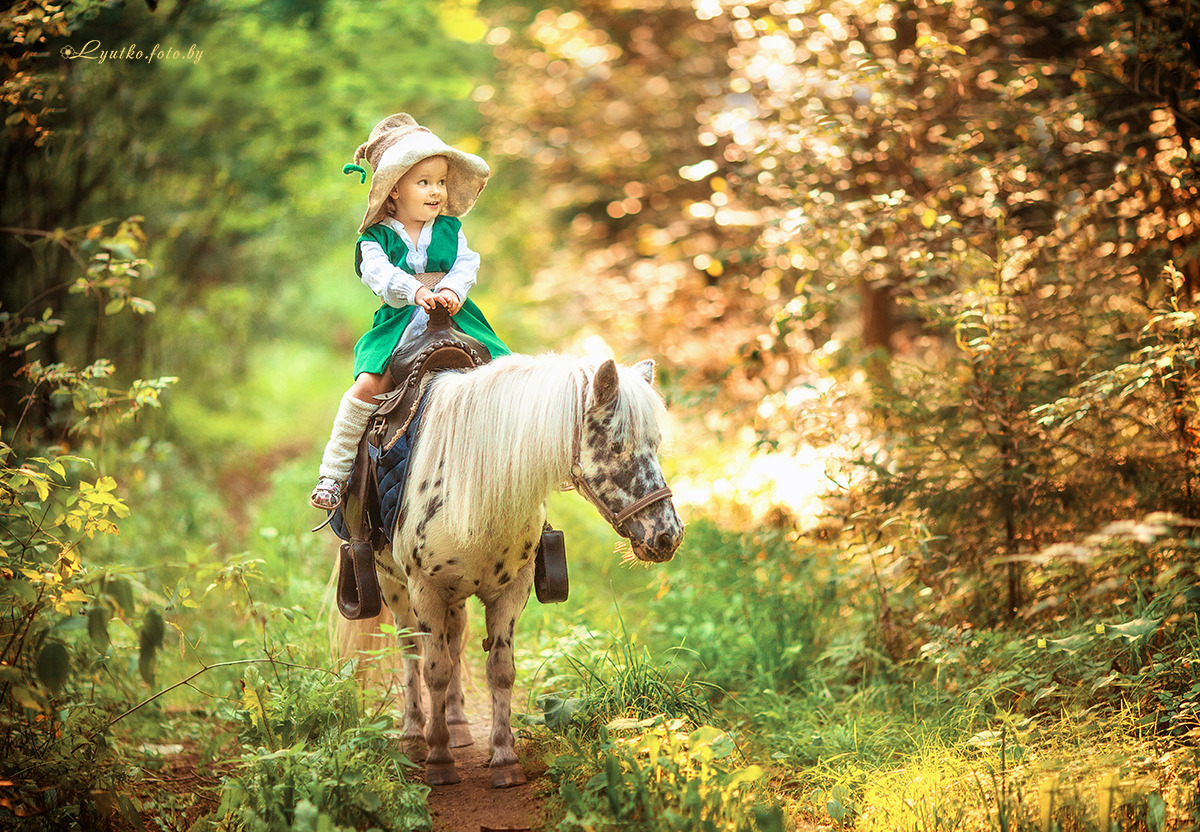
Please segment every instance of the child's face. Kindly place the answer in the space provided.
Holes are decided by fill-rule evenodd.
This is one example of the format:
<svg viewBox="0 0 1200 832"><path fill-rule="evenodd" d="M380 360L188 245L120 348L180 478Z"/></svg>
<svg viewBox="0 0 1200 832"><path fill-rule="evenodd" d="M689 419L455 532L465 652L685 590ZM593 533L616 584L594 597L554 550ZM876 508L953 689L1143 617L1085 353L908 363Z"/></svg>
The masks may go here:
<svg viewBox="0 0 1200 832"><path fill-rule="evenodd" d="M445 203L448 163L444 157L434 156L423 160L412 166L400 179L390 194L395 204L394 217L403 223L423 223L431 221L439 215Z"/></svg>

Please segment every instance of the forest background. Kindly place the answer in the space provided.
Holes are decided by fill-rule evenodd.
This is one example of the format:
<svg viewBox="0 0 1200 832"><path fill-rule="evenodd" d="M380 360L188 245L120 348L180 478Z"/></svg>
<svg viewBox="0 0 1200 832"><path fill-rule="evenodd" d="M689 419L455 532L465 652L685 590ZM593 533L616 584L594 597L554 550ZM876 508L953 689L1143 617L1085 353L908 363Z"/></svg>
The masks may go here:
<svg viewBox="0 0 1200 832"><path fill-rule="evenodd" d="M377 709L321 651L319 606L331 545L310 533L305 497L356 339L376 303L351 275L348 252L367 189L340 169L377 120L400 109L493 164L494 176L467 227L486 264L476 298L513 347L654 358L677 429L666 467L691 527L676 563L647 574L615 569L611 536L579 501L555 500L584 575L574 607L527 614L530 733L555 787L548 823L567 829L827 824L865 828L1193 828L1199 823L1196 653L1200 239L1200 4L1192 0L1122 2L905 0L617 0L567 3L293 0L17 3L4 10L0 316L0 594L0 820L36 829L103 823L208 828L420 827L428 816ZM212 780L215 797L164 788L163 767L183 753ZM606 700L629 677L661 697Z"/></svg>

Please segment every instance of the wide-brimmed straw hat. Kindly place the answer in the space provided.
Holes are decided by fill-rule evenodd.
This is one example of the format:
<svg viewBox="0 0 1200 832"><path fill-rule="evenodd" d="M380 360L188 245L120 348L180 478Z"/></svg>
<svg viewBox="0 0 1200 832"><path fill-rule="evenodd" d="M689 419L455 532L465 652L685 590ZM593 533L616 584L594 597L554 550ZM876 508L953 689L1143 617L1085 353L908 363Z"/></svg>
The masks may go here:
<svg viewBox="0 0 1200 832"><path fill-rule="evenodd" d="M490 175L490 169L482 158L447 145L427 128L420 126L409 114L399 113L386 118L374 127L367 142L358 147L354 157L355 164L365 159L373 171L367 209L359 233L383 219L386 200L400 178L415 164L429 157L443 156L448 162L447 193L442 213L454 217L463 216L472 208Z"/></svg>

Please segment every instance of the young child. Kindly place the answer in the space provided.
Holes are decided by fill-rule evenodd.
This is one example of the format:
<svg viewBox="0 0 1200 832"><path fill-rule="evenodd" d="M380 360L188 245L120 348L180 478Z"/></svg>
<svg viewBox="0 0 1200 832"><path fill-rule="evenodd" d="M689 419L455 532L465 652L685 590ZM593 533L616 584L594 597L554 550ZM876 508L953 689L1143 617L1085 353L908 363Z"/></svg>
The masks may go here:
<svg viewBox="0 0 1200 832"><path fill-rule="evenodd" d="M391 379L384 371L397 346L423 333L431 310L438 304L447 308L455 325L484 344L494 357L510 353L467 294L475 283L481 258L467 246L459 218L471 209L491 174L487 164L478 156L449 147L410 116L402 113L386 118L373 129L367 142L357 149L354 161L368 160L373 172L368 204L355 250L355 268L361 279L384 303L375 313L372 327L355 345L354 382L341 401L320 467L318 483L311 495L312 506L329 511L339 506L360 440L379 404L376 397L390 391ZM415 275L433 272L446 272L431 292ZM347 165L347 171L366 172L360 167Z"/></svg>

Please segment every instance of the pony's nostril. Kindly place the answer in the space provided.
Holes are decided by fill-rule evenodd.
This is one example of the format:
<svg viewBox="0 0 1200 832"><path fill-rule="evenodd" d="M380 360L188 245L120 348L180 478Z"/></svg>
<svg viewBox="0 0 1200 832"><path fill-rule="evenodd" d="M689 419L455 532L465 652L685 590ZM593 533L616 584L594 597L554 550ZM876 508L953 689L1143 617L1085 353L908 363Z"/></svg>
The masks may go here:
<svg viewBox="0 0 1200 832"><path fill-rule="evenodd" d="M675 547L675 541L673 536L669 532L663 531L658 534L655 540L655 548L660 551L672 551Z"/></svg>

